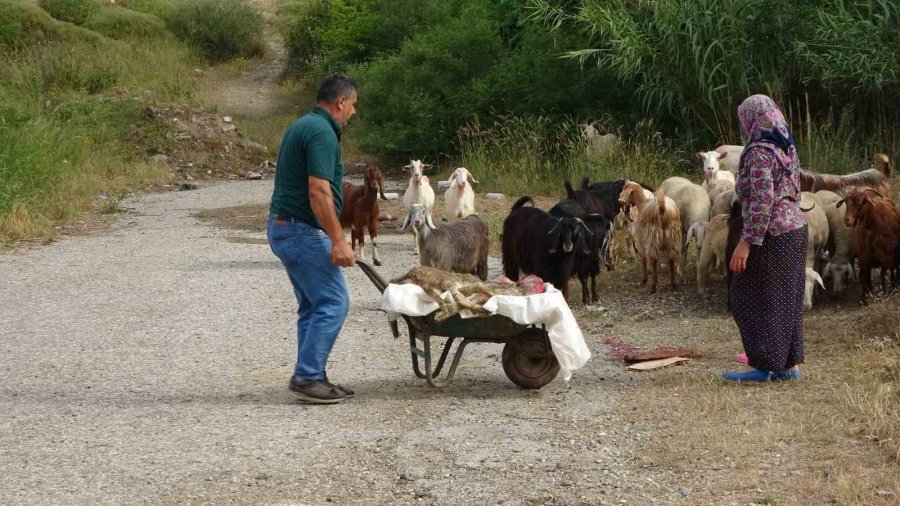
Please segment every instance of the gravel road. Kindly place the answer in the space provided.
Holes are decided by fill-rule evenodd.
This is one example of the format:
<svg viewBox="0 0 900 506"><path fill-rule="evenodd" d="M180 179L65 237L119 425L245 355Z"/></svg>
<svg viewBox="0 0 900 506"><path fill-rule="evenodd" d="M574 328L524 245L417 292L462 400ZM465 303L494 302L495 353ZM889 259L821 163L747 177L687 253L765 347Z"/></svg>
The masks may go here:
<svg viewBox="0 0 900 506"><path fill-rule="evenodd" d="M594 358L566 384L558 379L540 391L519 390L503 375L499 345L476 344L469 347L452 386L441 390L430 388L412 374L407 341L391 339L376 290L357 268L346 271L352 298L351 314L332 355L328 376L357 390L357 397L337 406L309 406L296 402L285 389L295 358L295 302L285 273L260 236L201 224L193 215L199 211L268 201L272 181L219 184L193 191L146 195L123 203L131 209L114 228L100 235L66 238L51 246L0 257L0 453L0 502L11 504L85 504L89 503L220 504L669 504L682 499L672 478L629 467L637 441L648 436L634 431L617 411L617 401L634 380L606 358L598 337L586 336ZM409 236L385 236L381 241L385 276L399 275L414 264Z"/></svg>

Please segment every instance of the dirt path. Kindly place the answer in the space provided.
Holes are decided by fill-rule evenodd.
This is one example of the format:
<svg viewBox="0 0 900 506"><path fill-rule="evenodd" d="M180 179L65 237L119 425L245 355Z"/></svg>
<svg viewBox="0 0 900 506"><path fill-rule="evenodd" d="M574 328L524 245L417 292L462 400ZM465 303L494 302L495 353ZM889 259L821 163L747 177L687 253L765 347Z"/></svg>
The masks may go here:
<svg viewBox="0 0 900 506"><path fill-rule="evenodd" d="M284 389L295 357L294 322L295 301L280 266L258 233L237 233L204 225L192 215L203 210L264 203L270 195L271 181L221 184L196 191L150 195L125 204L134 209L107 235L65 239L52 246L0 259L0 307L5 308L0 331L4 357L0 386L0 446L10 458L0 459L0 495L15 504L123 502L180 503L232 503L479 504L620 504L670 503L678 497L677 486L659 473L637 472L629 466L636 441L643 437L629 426L617 410L617 395L633 378L602 357L605 347L589 334L588 341L595 358L567 384L559 380L536 392L518 390L504 377L496 345L475 345L467 351L454 384L445 390L430 389L412 374L406 342L390 339L383 314L376 310L378 293L358 270L346 270L352 297L351 315L330 361L329 376L357 389L357 399L332 407L310 407L295 402ZM407 236L388 235L382 242L385 276L400 274L414 263Z"/></svg>
<svg viewBox="0 0 900 506"><path fill-rule="evenodd" d="M250 61L248 68L244 69L234 78L217 81L215 89L220 107L231 114L245 118L262 118L282 111L285 106L285 99L280 89L280 83L287 59L287 51L281 38L276 29L270 22L267 26L264 38L267 50L265 56L260 59Z"/></svg>

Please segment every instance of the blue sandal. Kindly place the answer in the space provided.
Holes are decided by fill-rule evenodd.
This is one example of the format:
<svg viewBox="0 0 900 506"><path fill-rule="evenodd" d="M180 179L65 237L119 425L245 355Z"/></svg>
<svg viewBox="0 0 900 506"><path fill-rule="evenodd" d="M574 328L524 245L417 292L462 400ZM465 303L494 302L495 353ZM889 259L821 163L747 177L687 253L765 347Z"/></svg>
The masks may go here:
<svg viewBox="0 0 900 506"><path fill-rule="evenodd" d="M786 370L784 371L774 372L772 380L776 381L780 381L797 380L801 378L801 373L797 370Z"/></svg>
<svg viewBox="0 0 900 506"><path fill-rule="evenodd" d="M773 373L768 371L756 370L750 371L728 371L721 374L726 381L739 382L748 382L752 381L759 382L767 382L773 380Z"/></svg>

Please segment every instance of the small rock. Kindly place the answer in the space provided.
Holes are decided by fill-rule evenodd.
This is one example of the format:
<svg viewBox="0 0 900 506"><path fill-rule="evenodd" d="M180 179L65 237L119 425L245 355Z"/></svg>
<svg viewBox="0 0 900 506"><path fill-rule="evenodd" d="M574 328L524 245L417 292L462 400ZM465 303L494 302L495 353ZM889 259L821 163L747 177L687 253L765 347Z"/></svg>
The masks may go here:
<svg viewBox="0 0 900 506"><path fill-rule="evenodd" d="M184 191L195 190L199 189L199 184L198 184L194 182L184 182L179 186L180 191Z"/></svg>
<svg viewBox="0 0 900 506"><path fill-rule="evenodd" d="M880 489L876 491L876 495L880 496L881 497L885 497L893 495L892 492L886 490Z"/></svg>
<svg viewBox="0 0 900 506"><path fill-rule="evenodd" d="M393 192L386 192L384 195L387 200L397 200L399 197L399 193Z"/></svg>
<svg viewBox="0 0 900 506"><path fill-rule="evenodd" d="M680 487L679 486L678 491L683 497L688 497L690 493L689 490L684 487Z"/></svg>
<svg viewBox="0 0 900 506"><path fill-rule="evenodd" d="M257 172L251 172L246 175L246 179L253 180L258 180L262 179L263 175Z"/></svg>
<svg viewBox="0 0 900 506"><path fill-rule="evenodd" d="M156 154L151 157L151 161L152 161L159 164L164 164L168 162L169 158L167 155L161 154Z"/></svg>
<svg viewBox="0 0 900 506"><path fill-rule="evenodd" d="M224 118L223 116L223 122L227 123L231 123L233 122L233 118L229 116L225 116Z"/></svg>
<svg viewBox="0 0 900 506"><path fill-rule="evenodd" d="M484 198L488 200L502 200L506 198L506 195L505 195L501 193L488 193L486 194L485 194Z"/></svg>
<svg viewBox="0 0 900 506"><path fill-rule="evenodd" d="M450 187L451 183L450 181L439 181L438 184L438 188L441 189L446 189Z"/></svg>
<svg viewBox="0 0 900 506"><path fill-rule="evenodd" d="M237 129L233 123L228 123L222 126L222 132L224 133L228 133L233 132Z"/></svg>

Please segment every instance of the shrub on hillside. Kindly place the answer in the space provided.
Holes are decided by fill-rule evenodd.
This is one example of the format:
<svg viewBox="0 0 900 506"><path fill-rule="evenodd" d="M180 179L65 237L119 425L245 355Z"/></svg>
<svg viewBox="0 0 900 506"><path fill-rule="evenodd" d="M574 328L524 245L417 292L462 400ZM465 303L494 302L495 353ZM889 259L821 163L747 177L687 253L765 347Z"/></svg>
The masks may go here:
<svg viewBox="0 0 900 506"><path fill-rule="evenodd" d="M124 40L142 40L160 38L168 34L164 24L159 18L138 12L120 8L104 8L92 15L85 23L85 27L98 32L110 38Z"/></svg>
<svg viewBox="0 0 900 506"><path fill-rule="evenodd" d="M40 5L44 9L52 16L57 19L81 25L92 15L97 11L101 9L101 4L96 0L41 0Z"/></svg>
<svg viewBox="0 0 900 506"><path fill-rule="evenodd" d="M486 106L487 88L485 79L503 51L501 40L494 24L480 12L465 12L459 17L420 33L405 43L396 55L379 57L370 64L351 71L360 85L362 130L360 134L363 150L376 155L430 156L440 153L446 153L461 125Z"/></svg>
<svg viewBox="0 0 900 506"><path fill-rule="evenodd" d="M251 57L263 53L263 45L260 36L263 29L261 16L258 11L245 0L191 0L178 3L169 17L169 26L174 34L189 44L195 47L210 61L223 61L235 57Z"/></svg>

